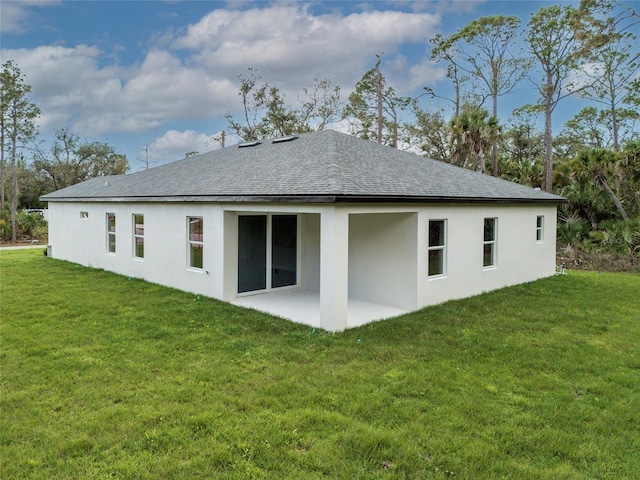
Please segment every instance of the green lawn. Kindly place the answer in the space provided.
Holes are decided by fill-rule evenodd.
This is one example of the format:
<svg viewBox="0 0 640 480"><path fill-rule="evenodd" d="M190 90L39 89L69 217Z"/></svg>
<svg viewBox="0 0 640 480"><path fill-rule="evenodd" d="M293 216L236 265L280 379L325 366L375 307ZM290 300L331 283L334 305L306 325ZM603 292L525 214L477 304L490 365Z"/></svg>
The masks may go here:
<svg viewBox="0 0 640 480"><path fill-rule="evenodd" d="M84 479L264 478L413 479L425 478L590 479L637 479L640 471L640 275L576 272L430 308L339 334L331 334L204 298L117 275L43 257L39 250L0 252L1 284L1 337L0 472L1 478Z"/></svg>

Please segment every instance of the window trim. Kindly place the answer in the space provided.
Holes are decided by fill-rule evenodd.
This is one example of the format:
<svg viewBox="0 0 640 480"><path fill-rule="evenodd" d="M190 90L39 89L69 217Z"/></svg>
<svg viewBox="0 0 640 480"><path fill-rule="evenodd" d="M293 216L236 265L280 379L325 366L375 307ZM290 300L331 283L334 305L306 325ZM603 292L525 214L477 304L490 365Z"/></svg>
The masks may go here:
<svg viewBox="0 0 640 480"><path fill-rule="evenodd" d="M200 271L204 271L204 221L203 216L187 216L187 269L202 272ZM196 219L200 221L202 233L201 234L202 238L200 241L191 239L191 222ZM192 248L195 246L199 246L202 250L202 259L201 257L202 264L200 267L192 265L193 256L192 253Z"/></svg>
<svg viewBox="0 0 640 480"><path fill-rule="evenodd" d="M144 260L144 214L134 213L132 216L133 249L133 258L139 260ZM142 217L142 234L137 234L137 227L138 223L136 221L136 217ZM138 255L137 243L138 239L142 239L142 256Z"/></svg>
<svg viewBox="0 0 640 480"><path fill-rule="evenodd" d="M441 278L446 277L447 269L447 239L448 227L446 219L429 219L427 231L427 277L430 279ZM440 245L430 245L430 235L431 223L441 222L444 231L442 237L444 242ZM430 253L434 251L441 251L442 259L442 271L438 273L430 274Z"/></svg>
<svg viewBox="0 0 640 480"><path fill-rule="evenodd" d="M544 215L538 215L536 219L536 242L539 243L543 243L544 241L544 222L545 224L544 219L545 221Z"/></svg>
<svg viewBox="0 0 640 480"><path fill-rule="evenodd" d="M482 253L483 265L483 269L492 269L496 268L497 264L497 239L498 221L497 217L485 217L483 221L483 248ZM486 235L486 231L487 221L493 221L493 238L487 241ZM491 263L486 265L486 256L485 252L487 246L491 246Z"/></svg>
<svg viewBox="0 0 640 480"><path fill-rule="evenodd" d="M117 250L116 243L116 214L113 212L106 212L106 250L108 254L115 255ZM111 229L111 217L113 220L113 229ZM111 246L113 246L113 250L111 250Z"/></svg>

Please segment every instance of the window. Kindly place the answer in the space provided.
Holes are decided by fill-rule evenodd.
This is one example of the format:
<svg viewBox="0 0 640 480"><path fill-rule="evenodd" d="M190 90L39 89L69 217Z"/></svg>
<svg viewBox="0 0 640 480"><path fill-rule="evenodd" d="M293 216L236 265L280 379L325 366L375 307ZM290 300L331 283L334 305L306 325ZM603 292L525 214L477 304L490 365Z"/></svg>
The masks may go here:
<svg viewBox="0 0 640 480"><path fill-rule="evenodd" d="M116 253L116 217L115 213L106 213L107 227L107 251L110 253Z"/></svg>
<svg viewBox="0 0 640 480"><path fill-rule="evenodd" d="M544 216L537 216L536 233L536 238L537 242L542 242L544 239Z"/></svg>
<svg viewBox="0 0 640 480"><path fill-rule="evenodd" d="M428 276L435 276L444 275L445 271L445 254L446 224L446 220L429 220L428 245Z"/></svg>
<svg viewBox="0 0 640 480"><path fill-rule="evenodd" d="M144 258L144 216L141 214L133 214L133 231L134 253L134 258Z"/></svg>
<svg viewBox="0 0 640 480"><path fill-rule="evenodd" d="M83 219L88 218L88 216L89 216L87 211L81 211L80 214L80 218Z"/></svg>
<svg viewBox="0 0 640 480"><path fill-rule="evenodd" d="M202 217L188 217L188 245L189 267L193 268L202 269L203 267L203 221Z"/></svg>
<svg viewBox="0 0 640 480"><path fill-rule="evenodd" d="M496 230L497 218L485 218L484 221L483 262L483 267L494 267L496 263Z"/></svg>

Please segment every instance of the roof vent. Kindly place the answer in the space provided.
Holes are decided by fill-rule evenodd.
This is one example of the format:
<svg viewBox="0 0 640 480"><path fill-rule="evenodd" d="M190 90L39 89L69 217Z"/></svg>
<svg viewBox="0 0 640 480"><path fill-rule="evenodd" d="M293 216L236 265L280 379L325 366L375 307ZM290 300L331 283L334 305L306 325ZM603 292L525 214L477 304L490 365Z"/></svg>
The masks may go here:
<svg viewBox="0 0 640 480"><path fill-rule="evenodd" d="M249 142L245 142L238 144L238 148L243 148L256 146L261 144L261 142L259 141L247 141Z"/></svg>
<svg viewBox="0 0 640 480"><path fill-rule="evenodd" d="M288 136L277 138L272 140L272 144L282 143L292 141L298 138L300 138L299 137L295 135L290 135L292 136Z"/></svg>

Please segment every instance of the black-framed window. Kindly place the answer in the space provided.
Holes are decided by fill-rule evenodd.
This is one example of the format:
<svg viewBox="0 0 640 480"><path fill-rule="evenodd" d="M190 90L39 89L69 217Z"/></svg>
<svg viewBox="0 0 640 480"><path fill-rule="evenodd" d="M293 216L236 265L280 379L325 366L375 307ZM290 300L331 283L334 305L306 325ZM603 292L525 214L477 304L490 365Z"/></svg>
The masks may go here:
<svg viewBox="0 0 640 480"><path fill-rule="evenodd" d="M446 220L429 220L428 243L428 276L441 276L445 275L446 261Z"/></svg>
<svg viewBox="0 0 640 480"><path fill-rule="evenodd" d="M496 241L497 235L497 218L485 218L484 221L483 255L483 267L494 267L496 264L496 249L497 245Z"/></svg>
<svg viewBox="0 0 640 480"><path fill-rule="evenodd" d="M203 269L203 217L188 217L188 257L189 261L188 265L190 268Z"/></svg>
<svg viewBox="0 0 640 480"><path fill-rule="evenodd" d="M144 215L140 214L133 214L133 231L134 253L134 257L140 259L144 258Z"/></svg>
<svg viewBox="0 0 640 480"><path fill-rule="evenodd" d="M536 227L536 241L539 242L543 242L544 240L544 216L537 216Z"/></svg>
<svg viewBox="0 0 640 480"><path fill-rule="evenodd" d="M116 253L116 213L106 213L107 245L107 252L112 253Z"/></svg>

